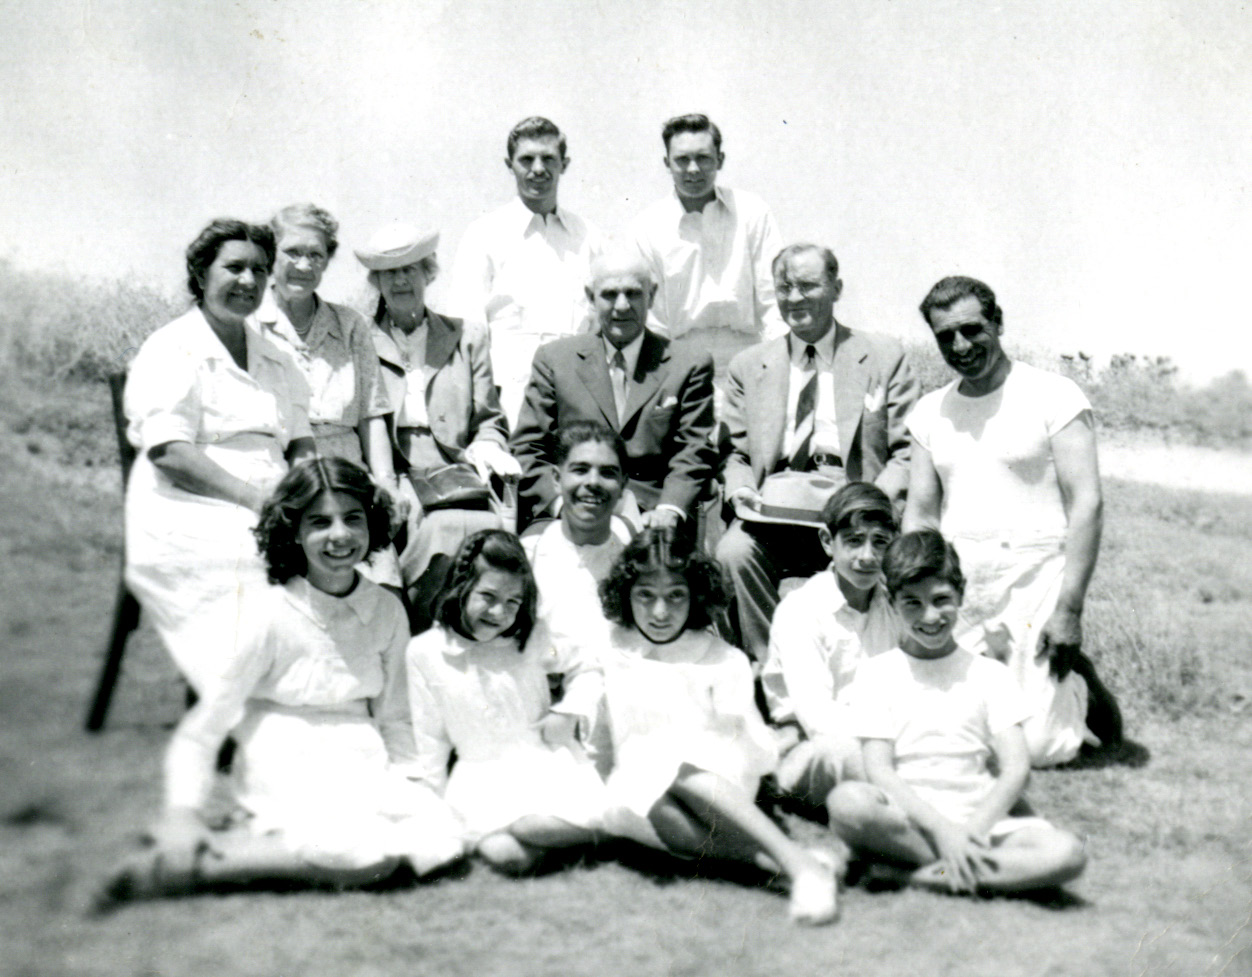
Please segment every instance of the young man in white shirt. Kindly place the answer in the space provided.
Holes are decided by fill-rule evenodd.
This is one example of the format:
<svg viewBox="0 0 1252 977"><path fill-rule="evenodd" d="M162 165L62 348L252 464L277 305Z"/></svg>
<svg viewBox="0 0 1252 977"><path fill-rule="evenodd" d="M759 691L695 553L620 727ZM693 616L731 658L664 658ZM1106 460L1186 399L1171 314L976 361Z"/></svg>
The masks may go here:
<svg viewBox="0 0 1252 977"><path fill-rule="evenodd" d="M633 237L659 286L651 315L678 344L690 344L713 357L718 386L734 353L762 340L783 334L785 327L775 305L771 262L783 245L775 221L764 202L748 192L717 186L717 176L725 161L719 128L702 114L690 114L668 119L661 132L666 151L664 163L673 181L675 194L654 203L637 218L632 227Z"/></svg>
<svg viewBox="0 0 1252 977"><path fill-rule="evenodd" d="M505 164L515 180L517 196L507 204L477 219L468 227L460 244L451 277L448 307L452 314L490 326L494 377L501 390L501 403L511 423L515 422L534 353L541 344L583 330L589 310L584 293L592 259L600 250L599 231L558 204L559 183L570 164L565 137L556 125L544 117L530 117L518 123L508 136Z"/></svg>

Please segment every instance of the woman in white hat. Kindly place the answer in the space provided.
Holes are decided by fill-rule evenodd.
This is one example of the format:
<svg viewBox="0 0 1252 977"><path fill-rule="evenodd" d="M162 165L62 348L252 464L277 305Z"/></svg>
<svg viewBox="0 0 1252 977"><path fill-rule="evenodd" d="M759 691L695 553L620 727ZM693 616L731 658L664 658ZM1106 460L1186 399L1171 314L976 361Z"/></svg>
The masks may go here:
<svg viewBox="0 0 1252 977"><path fill-rule="evenodd" d="M437 273L437 231L425 232L408 223L395 223L381 229L355 255L369 271L369 282L380 291L373 336L391 409L390 433L395 469L410 476L400 480L412 507L400 559L401 573L415 632L427 628L432 620L431 604L441 588L453 555L463 538L474 531L501 526L499 515L489 509L442 507L424 512L411 481L450 464L464 462L473 466L482 480L519 478L520 467L507 450L508 430L491 370L488 332L484 325L441 315L426 307L425 291Z"/></svg>

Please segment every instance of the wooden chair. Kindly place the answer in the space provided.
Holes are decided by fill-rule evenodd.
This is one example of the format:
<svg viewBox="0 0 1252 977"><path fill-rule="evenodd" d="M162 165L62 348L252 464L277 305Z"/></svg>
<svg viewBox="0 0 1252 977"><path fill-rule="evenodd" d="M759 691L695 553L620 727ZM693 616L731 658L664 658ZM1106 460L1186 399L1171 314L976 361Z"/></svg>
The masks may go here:
<svg viewBox="0 0 1252 977"><path fill-rule="evenodd" d="M138 627L140 611L138 602L127 586L123 574L116 597L111 637L95 692L86 718L85 727L89 732L97 732L102 729L118 679L128 637ZM127 424L123 408L123 394L127 374L120 372L108 376L124 491L137 453L126 436Z"/></svg>

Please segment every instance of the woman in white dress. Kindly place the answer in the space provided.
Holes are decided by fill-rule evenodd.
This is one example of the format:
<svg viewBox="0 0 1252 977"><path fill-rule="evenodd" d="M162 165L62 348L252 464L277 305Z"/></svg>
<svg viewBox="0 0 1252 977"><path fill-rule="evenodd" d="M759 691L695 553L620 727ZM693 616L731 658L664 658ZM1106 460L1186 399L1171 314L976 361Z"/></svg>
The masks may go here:
<svg viewBox="0 0 1252 977"><path fill-rule="evenodd" d="M188 284L195 304L186 314L154 332L143 344L130 367L124 397L129 439L138 452L126 495L126 580L184 676L197 691L216 676L237 614L238 593L251 585L264 583L265 571L250 533L262 503L292 463L313 453L307 386L291 359L246 321L259 305L274 258L274 237L268 228L220 218L209 224L186 249Z"/></svg>

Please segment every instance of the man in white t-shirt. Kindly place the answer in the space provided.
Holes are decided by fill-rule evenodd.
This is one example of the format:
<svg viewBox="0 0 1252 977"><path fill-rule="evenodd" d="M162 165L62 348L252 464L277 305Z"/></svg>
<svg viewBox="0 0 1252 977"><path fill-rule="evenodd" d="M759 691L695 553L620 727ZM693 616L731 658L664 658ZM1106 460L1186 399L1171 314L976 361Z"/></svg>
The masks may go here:
<svg viewBox="0 0 1252 977"><path fill-rule="evenodd" d="M1082 650L1081 614L1097 556L1102 526L1102 503L1092 411L1086 397L1071 380L1010 359L1000 345L1004 317L989 286L970 277L948 277L935 284L920 307L945 360L960 375L951 384L922 398L906 421L914 442L904 530L936 527L957 547L970 579L959 638L967 647L1007 663L1032 708L1024 727L1033 765L1046 766L1073 760L1085 740L1121 741L1121 714Z"/></svg>
<svg viewBox="0 0 1252 977"><path fill-rule="evenodd" d="M505 163L516 183L517 197L474 221L463 235L452 271L447 308L454 315L490 326L493 374L501 392L501 403L511 424L515 423L534 353L541 344L579 332L586 323L589 309L584 290L592 260L600 249L599 231L557 203L559 183L570 164L565 137L556 125L544 117L530 117L518 123L508 135Z"/></svg>

